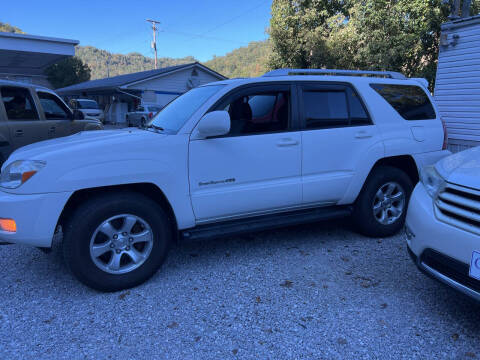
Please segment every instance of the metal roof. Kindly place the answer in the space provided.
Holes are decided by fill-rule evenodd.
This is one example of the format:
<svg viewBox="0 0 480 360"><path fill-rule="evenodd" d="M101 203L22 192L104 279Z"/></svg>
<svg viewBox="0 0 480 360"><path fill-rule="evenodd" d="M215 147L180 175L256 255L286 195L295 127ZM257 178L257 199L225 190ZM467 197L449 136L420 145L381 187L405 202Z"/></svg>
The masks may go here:
<svg viewBox="0 0 480 360"><path fill-rule="evenodd" d="M76 93L80 91L103 90L115 88L119 88L126 85L146 80L175 71L190 67L197 66L217 75L221 79L227 79L224 76L195 61L194 63L191 63L173 66L152 70L120 75L108 78L93 80L58 89L56 91L61 94Z"/></svg>

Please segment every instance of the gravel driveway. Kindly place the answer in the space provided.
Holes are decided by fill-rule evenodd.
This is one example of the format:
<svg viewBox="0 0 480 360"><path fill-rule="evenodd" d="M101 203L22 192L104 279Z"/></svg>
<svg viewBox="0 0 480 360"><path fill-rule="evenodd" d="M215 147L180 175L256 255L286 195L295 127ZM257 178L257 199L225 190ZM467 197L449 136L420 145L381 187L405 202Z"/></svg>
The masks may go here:
<svg viewBox="0 0 480 360"><path fill-rule="evenodd" d="M236 359L465 359L480 358L480 306L418 272L408 257L402 235L379 240L361 237L339 223L331 223L294 227L275 231L176 246L161 271L143 286L120 293L102 294L86 288L72 278L62 262L59 244L48 256L31 247L0 246L0 359L52 359L59 358L82 359Z"/></svg>

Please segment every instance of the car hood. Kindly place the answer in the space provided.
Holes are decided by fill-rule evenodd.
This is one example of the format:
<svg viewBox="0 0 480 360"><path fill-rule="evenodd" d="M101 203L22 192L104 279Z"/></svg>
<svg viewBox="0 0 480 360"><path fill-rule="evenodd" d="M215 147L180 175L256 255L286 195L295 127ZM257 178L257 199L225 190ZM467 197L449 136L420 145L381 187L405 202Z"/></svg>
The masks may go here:
<svg viewBox="0 0 480 360"><path fill-rule="evenodd" d="M9 163L16 160L46 160L50 159L68 161L74 161L79 158L85 158L93 156L97 159L103 157L107 157L111 160L124 158L136 150L144 150L149 142L156 142L166 135L144 130L134 129L120 129L116 130L108 130L86 131L69 136L40 142L28 145L17 150L11 155L8 161Z"/></svg>
<svg viewBox="0 0 480 360"><path fill-rule="evenodd" d="M436 167L439 172L448 182L476 189L480 189L480 147L476 147L471 149L451 155L441 160L437 163Z"/></svg>

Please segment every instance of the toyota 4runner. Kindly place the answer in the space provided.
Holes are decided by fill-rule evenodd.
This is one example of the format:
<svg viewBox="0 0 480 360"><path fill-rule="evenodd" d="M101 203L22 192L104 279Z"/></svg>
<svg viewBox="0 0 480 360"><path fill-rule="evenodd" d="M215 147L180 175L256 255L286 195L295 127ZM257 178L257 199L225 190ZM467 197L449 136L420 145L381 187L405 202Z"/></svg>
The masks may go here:
<svg viewBox="0 0 480 360"><path fill-rule="evenodd" d="M134 286L143 282L156 272L164 260L171 243L183 239L199 239L347 216L351 218L360 232L370 236L389 236L403 227L409 195L419 178L418 169L445 156L445 130L423 79L409 79L398 73L325 70L298 70L282 69L270 72L259 78L226 80L198 87L177 98L150 120L145 128L83 133L26 146L14 152L3 166L0 181L0 241L50 248L55 232L63 232L63 249L66 262L75 276L88 286L105 291L113 291Z"/></svg>

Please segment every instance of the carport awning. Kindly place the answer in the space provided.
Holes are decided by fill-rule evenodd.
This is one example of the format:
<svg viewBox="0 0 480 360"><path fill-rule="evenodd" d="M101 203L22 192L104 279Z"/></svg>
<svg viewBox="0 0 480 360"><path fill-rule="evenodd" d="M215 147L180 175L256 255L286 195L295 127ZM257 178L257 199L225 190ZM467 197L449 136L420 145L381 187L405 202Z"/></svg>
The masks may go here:
<svg viewBox="0 0 480 360"><path fill-rule="evenodd" d="M56 38L0 32L0 74L25 75L43 75L45 68L52 64L75 54L75 47L80 41L74 40Z"/></svg>

